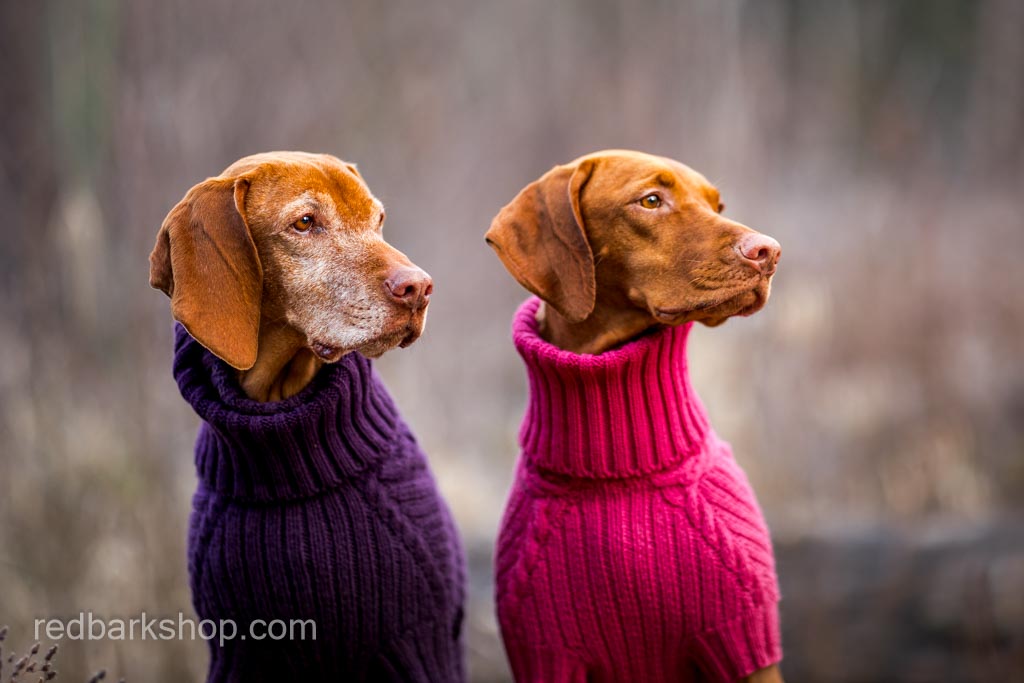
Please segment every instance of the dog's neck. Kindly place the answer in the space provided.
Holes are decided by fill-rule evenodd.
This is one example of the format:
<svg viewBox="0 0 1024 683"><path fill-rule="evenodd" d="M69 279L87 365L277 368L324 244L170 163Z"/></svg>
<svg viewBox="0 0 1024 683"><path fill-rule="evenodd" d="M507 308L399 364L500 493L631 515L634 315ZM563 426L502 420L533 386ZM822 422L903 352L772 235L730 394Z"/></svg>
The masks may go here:
<svg viewBox="0 0 1024 683"><path fill-rule="evenodd" d="M247 395L236 380L239 373L200 344L179 324L175 331L174 376L183 397L204 422L196 442L196 469L203 486L219 495L261 503L292 502L332 489L394 453L404 426L387 391L375 375L370 360L357 353L348 354L335 363L323 366L305 390L283 401L259 402Z"/></svg>
<svg viewBox="0 0 1024 683"><path fill-rule="evenodd" d="M304 336L288 324L261 321L256 362L250 370L240 371L238 376L239 384L248 397L256 401L267 402L284 400L298 393L312 380L323 364L306 345Z"/></svg>
<svg viewBox="0 0 1024 683"><path fill-rule="evenodd" d="M702 457L712 433L704 407L690 381L685 347L692 324L664 328L599 355L579 354L559 348L540 336L536 315L540 301L533 297L520 306L513 321L513 339L527 369L529 381L529 401L519 437L525 460L537 470L573 477L592 478L626 478L669 470L685 461L704 462Z"/></svg>
<svg viewBox="0 0 1024 683"><path fill-rule="evenodd" d="M578 354L598 354L617 347L639 336L657 325L646 312L631 306L607 305L599 301L590 315L581 322L574 323L569 321L550 305L543 302L536 313L541 337L558 348Z"/></svg>

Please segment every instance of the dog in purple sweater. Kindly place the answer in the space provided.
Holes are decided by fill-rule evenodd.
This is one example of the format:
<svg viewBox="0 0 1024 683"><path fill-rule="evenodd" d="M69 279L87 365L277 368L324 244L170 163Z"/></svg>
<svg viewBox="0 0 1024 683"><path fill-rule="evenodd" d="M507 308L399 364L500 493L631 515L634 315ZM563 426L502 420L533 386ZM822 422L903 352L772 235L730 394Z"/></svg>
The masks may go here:
<svg viewBox="0 0 1024 683"><path fill-rule="evenodd" d="M431 288L430 277L382 239L383 210L353 166L323 154L275 153L247 157L193 188L165 219L151 257L151 284L169 295L176 320L174 374L183 397L203 420L194 450L198 479L189 531L188 565L195 610L201 619L232 624L210 640L209 682L295 681L463 681L462 630L465 574L462 551L450 513L438 493L425 458L368 360L395 346L411 344L422 331Z"/></svg>

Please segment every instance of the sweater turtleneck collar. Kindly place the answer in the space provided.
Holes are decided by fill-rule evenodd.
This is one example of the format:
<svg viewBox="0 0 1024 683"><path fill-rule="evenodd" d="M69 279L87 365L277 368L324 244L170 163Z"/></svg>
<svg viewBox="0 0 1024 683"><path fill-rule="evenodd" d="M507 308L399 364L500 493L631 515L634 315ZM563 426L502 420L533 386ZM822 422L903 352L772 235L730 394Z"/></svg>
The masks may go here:
<svg viewBox="0 0 1024 683"><path fill-rule="evenodd" d="M195 454L198 477L206 487L229 498L255 502L296 499L311 496L334 487L366 470L390 451L402 424L392 401L372 369L370 361L358 353L349 353L336 363L323 366L306 388L286 400L262 403L248 398L239 386L234 370L199 344L181 325L177 324L173 373L182 395L204 422L196 443Z"/></svg>
<svg viewBox="0 0 1024 683"><path fill-rule="evenodd" d="M575 354L558 348L540 338L536 316L541 301L533 296L518 308L513 324L513 341L527 368L530 391L529 402L520 432L520 442L528 465L556 474L587 478L625 478L667 470L702 452L711 430L704 408L691 384L686 359L686 343L691 324L665 328L598 355Z"/></svg>

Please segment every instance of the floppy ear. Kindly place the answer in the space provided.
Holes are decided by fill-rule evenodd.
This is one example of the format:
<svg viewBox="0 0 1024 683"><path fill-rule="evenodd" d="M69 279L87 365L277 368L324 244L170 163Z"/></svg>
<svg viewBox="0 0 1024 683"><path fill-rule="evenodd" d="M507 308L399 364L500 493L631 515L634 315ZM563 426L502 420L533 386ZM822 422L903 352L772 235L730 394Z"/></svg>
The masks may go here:
<svg viewBox="0 0 1024 683"><path fill-rule="evenodd" d="M256 360L263 276L261 264L244 216L245 197L250 183L244 178L215 177L194 186L166 217L159 231L155 247L150 256L150 285L166 293L171 299L172 315L205 347L236 369L245 370L252 367Z"/></svg>
<svg viewBox="0 0 1024 683"><path fill-rule="evenodd" d="M520 284L552 306L570 322L579 322L589 316L595 305L596 290L594 257L585 233L579 197L595 166L591 159L572 166L557 166L524 189L498 213L486 234L486 240L495 250L507 269Z"/></svg>

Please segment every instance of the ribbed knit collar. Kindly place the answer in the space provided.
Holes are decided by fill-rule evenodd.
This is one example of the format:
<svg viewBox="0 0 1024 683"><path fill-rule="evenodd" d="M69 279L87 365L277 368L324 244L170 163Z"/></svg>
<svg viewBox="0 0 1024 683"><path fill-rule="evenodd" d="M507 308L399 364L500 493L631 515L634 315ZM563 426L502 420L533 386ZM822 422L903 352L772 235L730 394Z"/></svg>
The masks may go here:
<svg viewBox="0 0 1024 683"><path fill-rule="evenodd" d="M373 371L369 360L357 353L349 353L336 363L323 366L306 388L286 400L262 403L248 398L240 388L234 370L195 341L182 326L177 324L173 373L183 397L205 422L197 440L195 454L198 477L207 487L230 498L252 501L285 500L310 496L336 486L380 460L393 447L401 423L392 400Z"/></svg>
<svg viewBox="0 0 1024 683"><path fill-rule="evenodd" d="M528 369L530 391L529 402L519 435L526 463L545 471L584 478L622 478L662 471L700 453L711 430L705 411L691 384L686 359L686 342L691 324L666 328L599 355L575 354L558 348L540 338L536 316L541 301L533 296L519 307L513 322L513 340Z"/></svg>

